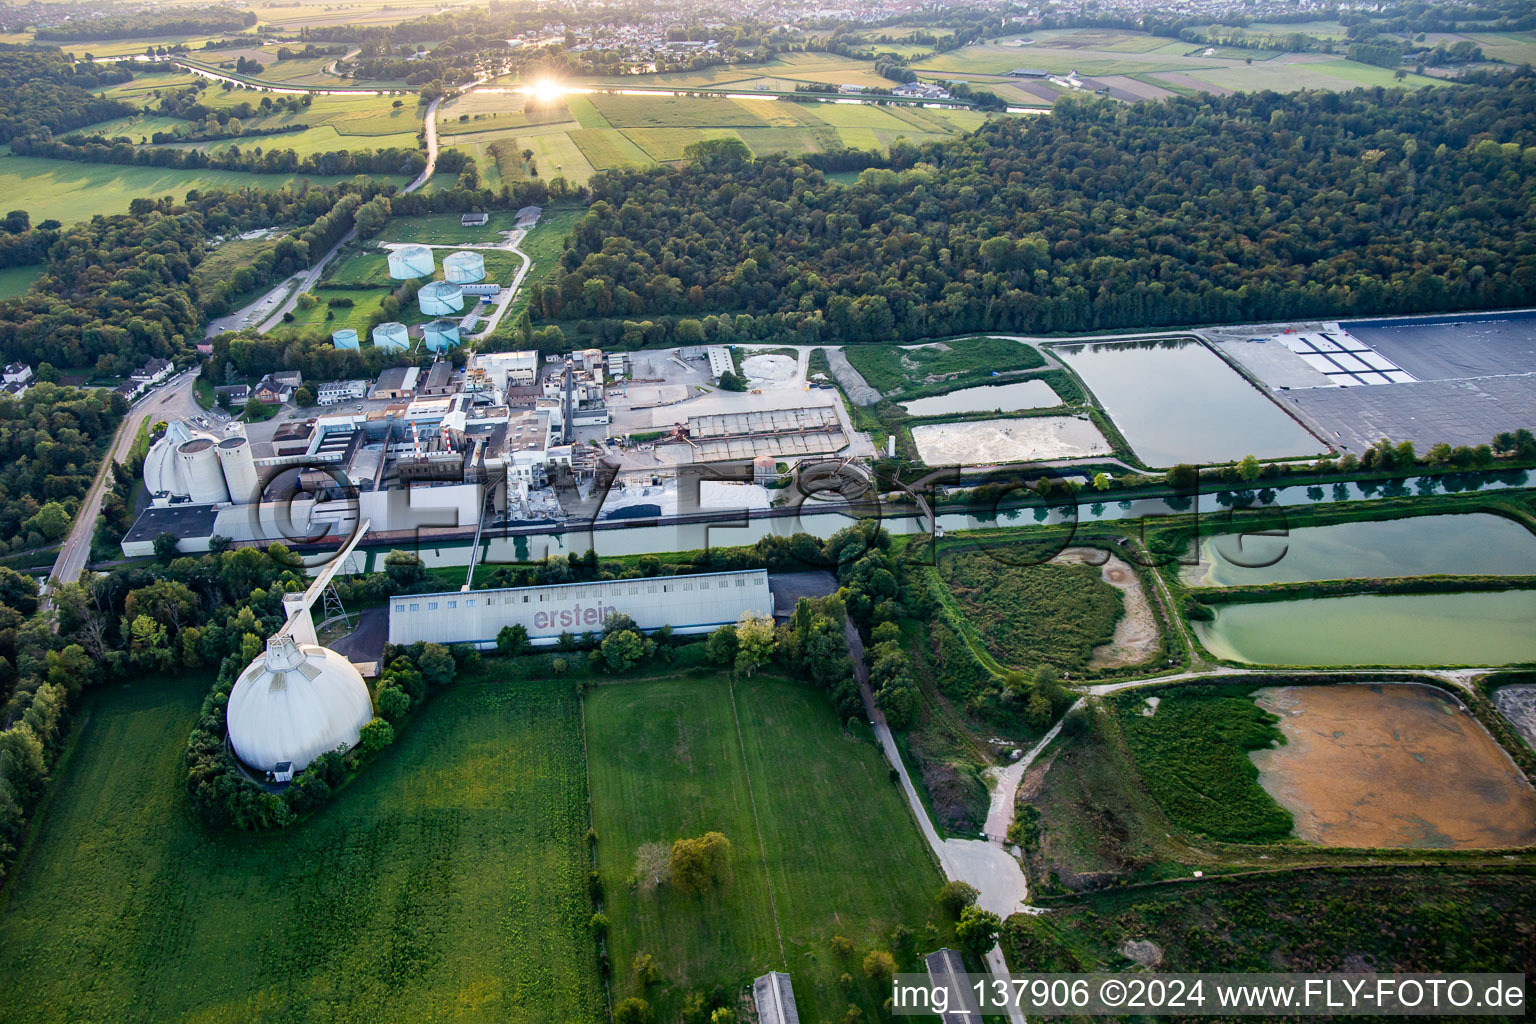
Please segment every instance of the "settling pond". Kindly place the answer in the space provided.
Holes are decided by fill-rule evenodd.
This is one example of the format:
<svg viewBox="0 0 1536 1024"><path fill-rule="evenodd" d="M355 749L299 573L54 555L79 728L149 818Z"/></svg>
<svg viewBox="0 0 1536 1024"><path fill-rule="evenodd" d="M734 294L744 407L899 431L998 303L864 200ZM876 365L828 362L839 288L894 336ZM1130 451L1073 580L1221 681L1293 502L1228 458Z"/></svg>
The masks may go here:
<svg viewBox="0 0 1536 1024"><path fill-rule="evenodd" d="M1356 665L1498 665L1536 660L1536 589L1493 592L1460 592L1429 594L1355 595L1217 606L1215 621L1194 623L1196 633L1211 653L1228 660L1258 664L1339 666Z"/></svg>
<svg viewBox="0 0 1536 1024"><path fill-rule="evenodd" d="M1293 529L1276 535L1224 533L1202 539L1198 565L1182 568L1183 581L1192 586L1231 586L1354 578L1370 579L1443 574L1480 575L1536 575L1536 536L1515 521L1490 513L1421 516L1372 522L1354 522Z"/></svg>
<svg viewBox="0 0 1536 1024"><path fill-rule="evenodd" d="M1165 468L1181 463L1198 464L1234 462L1251 453L1260 460L1320 454L1327 447L1204 345L1191 339L1159 341L1063 345L1050 346L1052 351L1081 376L1141 460L1149 466Z"/></svg>
<svg viewBox="0 0 1536 1024"><path fill-rule="evenodd" d="M913 416L932 416L974 412L1007 411L1022 409L1047 408L1061 404L1060 399L1046 381L1036 379L1001 385L970 387L939 395L902 402L902 408Z"/></svg>

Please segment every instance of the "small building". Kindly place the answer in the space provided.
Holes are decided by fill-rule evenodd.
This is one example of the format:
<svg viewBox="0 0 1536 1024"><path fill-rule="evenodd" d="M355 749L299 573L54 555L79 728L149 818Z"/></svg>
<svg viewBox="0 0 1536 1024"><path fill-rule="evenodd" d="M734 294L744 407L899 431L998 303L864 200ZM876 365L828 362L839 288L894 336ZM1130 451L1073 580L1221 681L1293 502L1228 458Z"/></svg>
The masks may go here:
<svg viewBox="0 0 1536 1024"><path fill-rule="evenodd" d="M735 373L735 361L727 348L723 346L708 346L705 351L710 367L710 376L717 381L727 372Z"/></svg>
<svg viewBox="0 0 1536 1024"><path fill-rule="evenodd" d="M388 272L391 278L397 280L410 280L432 274L435 268L435 261L431 250L423 245L406 245L391 250L387 257Z"/></svg>
<svg viewBox="0 0 1536 1024"><path fill-rule="evenodd" d="M426 316L440 317L462 311L464 304L463 292L458 285L447 281L433 281L423 286L417 293L418 304L421 312Z"/></svg>
<svg viewBox="0 0 1536 1024"><path fill-rule="evenodd" d="M218 404L232 408L239 408L245 406L251 397L251 387L245 384L215 387L215 398Z"/></svg>
<svg viewBox="0 0 1536 1024"><path fill-rule="evenodd" d="M33 376L32 368L27 364L20 362L14 362L5 366L0 377L0 383L9 384L26 384L32 380Z"/></svg>
<svg viewBox="0 0 1536 1024"><path fill-rule="evenodd" d="M338 350L358 351L360 347L359 339L356 330L349 328L343 328L332 333L333 346Z"/></svg>
<svg viewBox="0 0 1536 1024"><path fill-rule="evenodd" d="M460 339L458 324L452 320L439 318L423 325L423 341L429 351L440 352L451 348L459 344Z"/></svg>
<svg viewBox="0 0 1536 1024"><path fill-rule="evenodd" d="M845 83L838 86L838 91L840 94L853 95L861 94L865 91L866 87L862 85Z"/></svg>
<svg viewBox="0 0 1536 1024"><path fill-rule="evenodd" d="M1042 79L1050 77L1050 72L1042 69L1032 68L1016 68L1011 71L1006 73L1008 77L1029 78Z"/></svg>
<svg viewBox="0 0 1536 1024"><path fill-rule="evenodd" d="M453 364L445 359L436 359L429 369L425 380L420 389L420 395L431 397L439 397L451 394L454 390L452 384Z"/></svg>
<svg viewBox="0 0 1536 1024"><path fill-rule="evenodd" d="M622 378L626 372L624 352L610 352L607 356L607 373L610 378L615 379Z"/></svg>
<svg viewBox="0 0 1536 1024"><path fill-rule="evenodd" d="M476 353L473 365L484 372L496 389L530 387L538 381L538 353L530 350L494 353Z"/></svg>
<svg viewBox="0 0 1536 1024"><path fill-rule="evenodd" d="M798 1012L793 993L791 978L786 972L771 972L755 979L753 986L753 996L760 1024L799 1024Z"/></svg>
<svg viewBox="0 0 1536 1024"><path fill-rule="evenodd" d="M374 347L385 350L407 350L410 346L408 329L403 323L395 322L385 322L374 327L371 336Z"/></svg>
<svg viewBox="0 0 1536 1024"><path fill-rule="evenodd" d="M776 458L767 454L755 457L753 464L753 481L759 485L765 485L777 482L778 476Z"/></svg>
<svg viewBox="0 0 1536 1024"><path fill-rule="evenodd" d="M396 367L383 370L373 388L372 399L408 399L414 395L420 371L416 366Z"/></svg>
<svg viewBox="0 0 1536 1024"><path fill-rule="evenodd" d="M279 405L291 400L295 391L302 383L302 374L298 371L277 371L263 377L252 391L251 397L260 402L270 405Z"/></svg>
<svg viewBox="0 0 1536 1024"><path fill-rule="evenodd" d="M151 358L142 367L130 374L130 381L138 385L141 392L161 382L170 376L174 365L167 359Z"/></svg>
<svg viewBox="0 0 1536 1024"><path fill-rule="evenodd" d="M368 390L368 382L364 380L344 380L324 383L318 386L316 393L318 405L333 405L364 398Z"/></svg>
<svg viewBox="0 0 1536 1024"><path fill-rule="evenodd" d="M493 297L501 291L501 285L495 282L479 282L475 283L468 283L460 285L460 290L463 295L478 297Z"/></svg>
<svg viewBox="0 0 1536 1024"><path fill-rule="evenodd" d="M479 227L487 225L489 220L488 214L483 212L472 212L461 215L461 227Z"/></svg>

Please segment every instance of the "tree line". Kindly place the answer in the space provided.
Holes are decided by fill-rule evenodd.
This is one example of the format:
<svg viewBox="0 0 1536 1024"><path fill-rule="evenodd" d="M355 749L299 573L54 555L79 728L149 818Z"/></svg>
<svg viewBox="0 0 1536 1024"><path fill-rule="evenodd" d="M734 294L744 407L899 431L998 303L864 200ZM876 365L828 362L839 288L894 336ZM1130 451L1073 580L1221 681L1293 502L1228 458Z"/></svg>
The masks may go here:
<svg viewBox="0 0 1536 1024"><path fill-rule="evenodd" d="M594 205L574 230L568 252L531 297L535 318L584 322L602 335L644 316L664 323L658 342L667 343L675 322L714 310L721 322L745 318L760 340L882 342L996 330L1044 333L1528 305L1536 288L1529 191L1536 178L1536 73L1520 72L1461 88L1191 97L1129 106L1095 98L1063 97L1049 118L998 119L962 139L917 146L895 143L887 167L867 170L850 186L827 181L809 160L780 156L755 159L724 146L685 166L603 172L588 184Z"/></svg>
<svg viewBox="0 0 1536 1024"><path fill-rule="evenodd" d="M132 115L137 110L130 104L97 96L89 89L129 81L132 73L116 65L78 64L56 48L0 44L0 145L36 132L63 132L101 121Z"/></svg>
<svg viewBox="0 0 1536 1024"><path fill-rule="evenodd" d="M181 169L212 169L267 174L308 174L330 176L355 174L417 176L426 166L426 155L419 150L395 147L369 150L341 150L301 155L290 149L232 146L221 152L177 148L136 146L125 137L105 141L89 136L71 136L58 140L34 134L11 139L12 154L89 163L101 163ZM263 134L267 131L258 129L244 134Z"/></svg>
<svg viewBox="0 0 1536 1024"><path fill-rule="evenodd" d="M174 11L138 10L128 14L73 19L68 22L36 28L34 35L37 39L53 41L70 41L165 37L241 30L254 27L258 22L257 14L228 7L208 7L195 10L178 9Z"/></svg>

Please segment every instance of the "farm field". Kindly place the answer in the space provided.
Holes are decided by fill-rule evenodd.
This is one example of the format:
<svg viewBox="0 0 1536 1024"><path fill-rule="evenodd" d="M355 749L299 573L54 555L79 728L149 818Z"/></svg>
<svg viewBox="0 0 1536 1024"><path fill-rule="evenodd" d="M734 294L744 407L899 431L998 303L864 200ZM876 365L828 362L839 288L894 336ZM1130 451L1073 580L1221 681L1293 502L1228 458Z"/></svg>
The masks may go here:
<svg viewBox="0 0 1536 1024"><path fill-rule="evenodd" d="M460 224L460 214L454 213L406 217L392 217L376 238L376 242L415 243L434 245L477 244L499 244L502 239L502 233L514 229L516 214L510 211L490 212L488 222L485 226L465 227Z"/></svg>
<svg viewBox="0 0 1536 1024"><path fill-rule="evenodd" d="M947 382L987 378L994 371L1024 370L1044 366L1045 360L1037 350L1025 344L1004 339L980 337L963 339L917 347L903 347L887 345L849 345L844 348L845 356L870 385L887 397L911 387L934 383L941 379Z"/></svg>
<svg viewBox="0 0 1536 1024"><path fill-rule="evenodd" d="M6 195L12 206L27 209L34 223L51 218L67 223L90 219L93 215L126 213L131 199L139 196L183 198L189 190L232 189L251 187L274 189L306 179L324 185L351 179L347 176L275 175L202 169L188 170L104 164L88 164L42 158L13 156L7 147L0 147L0 194ZM403 185L408 180L401 176L384 179Z"/></svg>
<svg viewBox="0 0 1536 1024"><path fill-rule="evenodd" d="M47 268L43 265L18 266L0 269L0 299L7 299L22 295L41 277Z"/></svg>
<svg viewBox="0 0 1536 1024"><path fill-rule="evenodd" d="M724 984L728 991L769 969L789 970L803 1020L831 1020L855 1002L871 1018L886 995L866 982L858 965L871 948L891 949L890 931L901 923L921 935L942 880L880 755L867 739L844 735L823 695L783 679L757 678L734 684L719 674L708 678L601 686L588 696L585 708L594 827L606 902L615 1001L640 990L629 967L637 953L654 955L663 980L645 992L661 1019L672 1019L685 993ZM731 878L722 891L694 897L664 886L630 888L640 847L720 830L731 842ZM838 959L829 943L835 934L848 938L857 950L849 963ZM850 991L837 984L844 970L858 978Z"/></svg>
<svg viewBox="0 0 1536 1024"><path fill-rule="evenodd" d="M58 776L56 794L0 914L0 1021L240 1021L294 1019L591 1022L607 1018L588 921L584 836L587 822L579 707L571 685L495 680L486 672L434 697L395 745L329 806L291 832L268 836L208 834L193 821L183 793L182 744L206 689L206 678L158 679L105 690L91 698L79 745Z"/></svg>

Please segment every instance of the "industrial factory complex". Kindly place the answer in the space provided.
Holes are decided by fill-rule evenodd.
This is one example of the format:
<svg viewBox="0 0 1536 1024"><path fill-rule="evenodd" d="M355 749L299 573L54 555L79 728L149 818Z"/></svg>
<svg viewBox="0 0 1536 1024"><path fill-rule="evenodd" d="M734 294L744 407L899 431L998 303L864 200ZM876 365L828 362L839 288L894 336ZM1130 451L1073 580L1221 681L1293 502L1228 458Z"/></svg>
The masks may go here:
<svg viewBox="0 0 1536 1024"><path fill-rule="evenodd" d="M210 417L171 422L153 442L142 469L150 503L121 542L125 556L154 554L157 539L170 535L184 553L207 551L216 536L239 544L338 545L364 521L372 521L372 543L384 547L422 538L473 538L483 527L560 526L567 521L676 514L678 476L688 466L734 464L742 484L730 497L738 508L765 508L781 471L806 458L872 455L872 440L854 431L836 392L806 379L803 357L703 348L608 354L593 348L560 356L521 351L473 354L462 368L441 357L428 366L390 367L374 381L335 381L316 385L319 408L300 409L288 404L302 382L296 372L277 373L257 384L247 399L280 406L272 419L247 423ZM753 386L746 391L723 391L717 381L726 372L741 372ZM475 633L479 619L456 612L457 625Z"/></svg>

